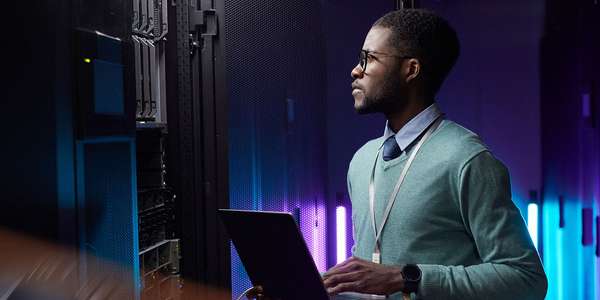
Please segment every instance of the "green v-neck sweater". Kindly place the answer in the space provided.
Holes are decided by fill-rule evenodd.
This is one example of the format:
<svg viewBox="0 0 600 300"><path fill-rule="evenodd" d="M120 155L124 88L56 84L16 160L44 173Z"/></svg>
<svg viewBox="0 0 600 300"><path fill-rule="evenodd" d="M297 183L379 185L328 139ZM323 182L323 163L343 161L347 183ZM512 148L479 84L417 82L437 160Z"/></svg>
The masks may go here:
<svg viewBox="0 0 600 300"><path fill-rule="evenodd" d="M538 254L532 243L521 214L512 201L508 171L504 165L492 155L476 134L451 121L444 120L418 152L399 191L395 202L381 236L381 263L388 265L416 264L422 269L422 277L416 299L509 299L513 300L544 299L547 286L547 281ZM355 153L348 170L348 188L352 204L353 229L355 244L352 250L354 256L371 261L374 246L374 234L370 219L368 189L371 172L377 152L383 142L382 137L368 142ZM413 148L394 159L386 162L379 156L375 171L375 220L379 227L389 197ZM393 298L401 296L396 293Z"/></svg>

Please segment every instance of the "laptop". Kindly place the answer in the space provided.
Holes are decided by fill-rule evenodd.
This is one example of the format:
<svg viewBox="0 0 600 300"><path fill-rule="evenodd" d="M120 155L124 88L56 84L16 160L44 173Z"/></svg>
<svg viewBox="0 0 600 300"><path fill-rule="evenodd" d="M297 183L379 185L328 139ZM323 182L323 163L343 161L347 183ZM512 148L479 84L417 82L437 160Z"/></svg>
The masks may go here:
<svg viewBox="0 0 600 300"><path fill-rule="evenodd" d="M262 287L265 295L271 299L293 300L298 299L334 299L338 300L347 299L381 299L386 297L353 293L343 293L334 297L329 297L323 284L321 276L307 247L297 224L291 214L280 212L252 211L227 209L219 209L218 213L239 255L253 285Z"/></svg>

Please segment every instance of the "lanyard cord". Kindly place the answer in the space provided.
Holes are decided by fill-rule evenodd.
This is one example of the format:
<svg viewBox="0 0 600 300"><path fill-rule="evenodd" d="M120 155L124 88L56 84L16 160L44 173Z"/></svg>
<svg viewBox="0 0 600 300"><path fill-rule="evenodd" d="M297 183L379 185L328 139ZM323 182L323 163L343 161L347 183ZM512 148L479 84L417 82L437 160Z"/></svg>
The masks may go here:
<svg viewBox="0 0 600 300"><path fill-rule="evenodd" d="M396 199L397 194L416 155L422 145L438 127L442 120L440 115L427 130L424 136L419 141L415 147L405 165L392 193L391 194L386 207L381 224L377 230L375 222L375 214L374 210L375 192L374 175L377 163L381 150L378 150L372 169L369 186L369 202L372 225L375 238L374 254L380 254L380 237Z"/></svg>

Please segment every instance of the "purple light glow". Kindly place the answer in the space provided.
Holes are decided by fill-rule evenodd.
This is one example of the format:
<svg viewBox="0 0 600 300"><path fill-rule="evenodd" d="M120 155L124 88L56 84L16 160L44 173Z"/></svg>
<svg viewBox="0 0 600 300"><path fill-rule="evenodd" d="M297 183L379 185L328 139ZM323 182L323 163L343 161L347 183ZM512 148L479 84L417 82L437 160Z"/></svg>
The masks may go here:
<svg viewBox="0 0 600 300"><path fill-rule="evenodd" d="M327 266L326 261L327 257L326 252L326 217L325 215L326 211L324 205L320 204L313 205L300 205L299 209L300 211L300 228L310 252L314 260L316 266L319 272L325 272Z"/></svg>
<svg viewBox="0 0 600 300"><path fill-rule="evenodd" d="M336 209L336 260L338 264L346 260L347 247L346 234L346 208L343 206L338 206Z"/></svg>

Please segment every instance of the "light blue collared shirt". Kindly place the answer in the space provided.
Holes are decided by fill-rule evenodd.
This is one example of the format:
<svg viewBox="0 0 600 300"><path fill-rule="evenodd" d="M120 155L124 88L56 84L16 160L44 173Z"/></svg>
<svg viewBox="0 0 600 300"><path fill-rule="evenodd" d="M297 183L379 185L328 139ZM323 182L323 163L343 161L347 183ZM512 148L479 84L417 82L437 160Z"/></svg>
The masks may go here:
<svg viewBox="0 0 600 300"><path fill-rule="evenodd" d="M400 149L404 152L436 119L442 115L442 113L438 106L435 102L410 120L396 133L391 129L389 128L387 120L384 132L383 139L384 142L391 136L395 134L395 139ZM383 142L380 147L381 148L383 146Z"/></svg>

